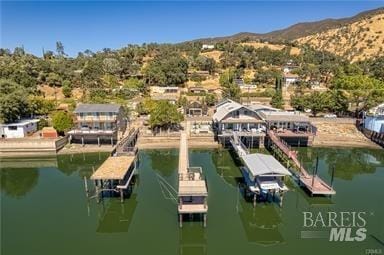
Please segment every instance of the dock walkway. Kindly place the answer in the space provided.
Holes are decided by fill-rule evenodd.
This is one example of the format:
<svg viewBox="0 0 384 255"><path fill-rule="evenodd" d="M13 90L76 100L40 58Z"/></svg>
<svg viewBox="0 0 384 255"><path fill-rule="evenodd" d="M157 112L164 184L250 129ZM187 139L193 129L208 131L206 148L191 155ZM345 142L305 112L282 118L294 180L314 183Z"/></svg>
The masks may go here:
<svg viewBox="0 0 384 255"><path fill-rule="evenodd" d="M267 131L268 136L273 144L290 159L291 159L298 169L300 173L299 177L299 181L311 192L311 195L333 195L337 192L329 185L319 177L316 175L310 175L304 167L299 161L297 157L297 151L293 151L289 146L282 142L280 138L279 139L271 129Z"/></svg>
<svg viewBox="0 0 384 255"><path fill-rule="evenodd" d="M204 226L206 226L206 216L208 209L207 200L208 192L205 178L204 178L201 167L190 167L189 162L188 149L187 134L183 132L180 137L180 143L178 173L179 178L178 197L178 203L179 223L181 228L182 226L183 214L203 214L204 222Z"/></svg>

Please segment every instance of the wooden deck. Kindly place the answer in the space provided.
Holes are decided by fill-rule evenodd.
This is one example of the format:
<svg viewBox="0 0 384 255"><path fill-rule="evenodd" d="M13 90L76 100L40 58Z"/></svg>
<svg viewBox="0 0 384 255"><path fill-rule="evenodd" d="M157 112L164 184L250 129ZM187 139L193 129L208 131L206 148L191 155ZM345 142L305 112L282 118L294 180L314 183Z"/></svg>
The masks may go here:
<svg viewBox="0 0 384 255"><path fill-rule="evenodd" d="M134 161L135 160L135 156L122 156L116 157L110 156L96 171L96 172L92 174L91 179L94 180L123 180L125 177L130 167Z"/></svg>
<svg viewBox="0 0 384 255"><path fill-rule="evenodd" d="M208 207L203 204L185 204L180 207L178 211L182 214L195 213L207 213L208 209Z"/></svg>
<svg viewBox="0 0 384 255"><path fill-rule="evenodd" d="M308 173L306 169L302 166L297 157L297 151L293 151L289 146L282 142L280 138L271 130L268 130L267 133L270 139L288 158L292 160L300 172L299 180L308 190L313 195L332 195L336 194L336 191L319 177L317 176L314 177Z"/></svg>

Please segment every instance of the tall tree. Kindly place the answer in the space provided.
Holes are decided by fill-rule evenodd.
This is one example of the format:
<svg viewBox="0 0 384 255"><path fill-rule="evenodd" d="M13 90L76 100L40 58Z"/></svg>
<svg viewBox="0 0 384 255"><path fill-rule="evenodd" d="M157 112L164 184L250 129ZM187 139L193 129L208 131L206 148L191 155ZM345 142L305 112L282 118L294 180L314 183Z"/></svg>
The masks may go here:
<svg viewBox="0 0 384 255"><path fill-rule="evenodd" d="M62 43L63 42L57 41L56 44L56 51L58 56L62 57L66 55L64 51L64 47Z"/></svg>
<svg viewBox="0 0 384 255"><path fill-rule="evenodd" d="M28 113L28 90L16 83L12 81L6 80L0 80L0 123L10 123L15 121L24 116Z"/></svg>

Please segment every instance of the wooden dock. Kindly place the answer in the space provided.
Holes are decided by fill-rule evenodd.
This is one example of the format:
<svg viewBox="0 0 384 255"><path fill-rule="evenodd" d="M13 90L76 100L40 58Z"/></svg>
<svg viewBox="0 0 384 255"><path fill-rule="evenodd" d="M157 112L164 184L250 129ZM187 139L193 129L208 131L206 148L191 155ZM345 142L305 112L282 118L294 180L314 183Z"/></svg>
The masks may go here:
<svg viewBox="0 0 384 255"><path fill-rule="evenodd" d="M337 192L329 185L318 176L316 174L311 176L304 167L299 161L297 157L297 151L292 150L289 146L282 142L280 138L276 136L273 130L268 130L267 133L270 140L275 146L293 162L298 169L300 173L299 178L300 183L304 185L311 194L312 195L333 195Z"/></svg>
<svg viewBox="0 0 384 255"><path fill-rule="evenodd" d="M182 227L183 217L184 214L202 214L204 221L204 228L206 225L206 217L208 209L207 200L208 192L206 182L202 172L202 167L189 167L188 145L187 140L187 135L184 131L182 134L181 132L180 143L178 173L179 177L178 198L178 205L179 221L180 227Z"/></svg>
<svg viewBox="0 0 384 255"><path fill-rule="evenodd" d="M139 134L138 129L131 131L128 136L121 140L116 147L111 156L106 159L103 163L92 175L90 179L94 181L96 190L96 198L98 202L102 199L105 192L116 193L120 193L121 202L124 202L124 193L129 192L131 188L130 185L137 167L137 155L136 142ZM88 186L85 179L85 187L88 196Z"/></svg>

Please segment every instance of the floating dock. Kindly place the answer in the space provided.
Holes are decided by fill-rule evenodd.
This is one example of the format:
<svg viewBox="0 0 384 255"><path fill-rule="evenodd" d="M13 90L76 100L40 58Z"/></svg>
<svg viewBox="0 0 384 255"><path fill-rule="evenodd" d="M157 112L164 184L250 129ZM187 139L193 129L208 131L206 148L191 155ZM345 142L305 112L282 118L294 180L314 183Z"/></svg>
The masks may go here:
<svg viewBox="0 0 384 255"><path fill-rule="evenodd" d="M206 225L208 207L207 202L208 193L206 181L202 171L202 167L189 167L188 145L187 140L187 135L184 131L182 134L181 132L180 143L179 159L178 172L178 177L179 182L178 191L178 207L179 221L180 227L182 227L183 215L188 214L192 215L195 214L199 214L203 216L203 222L204 228Z"/></svg>
<svg viewBox="0 0 384 255"><path fill-rule="evenodd" d="M299 161L297 157L297 151L293 151L288 145L282 142L280 138L276 136L273 130L268 130L267 133L269 138L272 143L272 147L280 151L289 159L293 162L300 172L299 176L299 180L300 184L304 185L309 192L313 195L332 195L336 194L336 191L316 174L310 175L304 167Z"/></svg>

